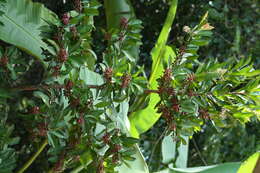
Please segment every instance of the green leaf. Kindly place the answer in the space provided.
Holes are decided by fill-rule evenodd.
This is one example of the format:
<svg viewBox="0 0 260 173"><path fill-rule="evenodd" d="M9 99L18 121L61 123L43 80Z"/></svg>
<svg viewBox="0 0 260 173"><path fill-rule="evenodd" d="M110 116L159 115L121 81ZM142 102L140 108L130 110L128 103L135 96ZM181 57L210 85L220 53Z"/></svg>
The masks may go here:
<svg viewBox="0 0 260 173"><path fill-rule="evenodd" d="M126 146L130 147L138 142L139 140L135 138L129 137L127 137L123 139L122 143Z"/></svg>
<svg viewBox="0 0 260 173"><path fill-rule="evenodd" d="M57 131L50 131L50 133L51 133L57 137L60 138L66 139L67 137L68 136L63 136L65 135Z"/></svg>
<svg viewBox="0 0 260 173"><path fill-rule="evenodd" d="M11 94L9 90L2 88L0 88L0 99L1 97L4 98L11 98Z"/></svg>
<svg viewBox="0 0 260 173"><path fill-rule="evenodd" d="M107 106L111 104L110 102L100 102L96 104L95 107L100 108L106 107Z"/></svg>
<svg viewBox="0 0 260 173"><path fill-rule="evenodd" d="M163 74L164 69L163 64L164 62L168 62L169 58L175 58L175 54L171 47L167 46L166 44L171 28L171 26L175 17L177 6L178 0L173 0L167 16L166 20L156 44L151 53L152 59L153 60L152 69L151 75L149 80L150 88L151 89L157 89L158 85L156 80ZM160 99L160 97L156 94L151 94L150 96L150 100L148 105L149 106L142 110L140 110L131 114L129 120L130 118L131 127L130 132L132 136L138 138L140 134L146 131L152 127L160 117L160 114L156 113L155 105L157 104ZM145 99L145 98L141 99L140 100L141 105Z"/></svg>
<svg viewBox="0 0 260 173"><path fill-rule="evenodd" d="M55 145L52 137L50 133L48 132L47 134L48 142L51 146L55 148Z"/></svg>
<svg viewBox="0 0 260 173"><path fill-rule="evenodd" d="M260 74L260 70L254 70L250 71L243 71L231 73L230 75L239 76L244 76L249 77L258 76Z"/></svg>
<svg viewBox="0 0 260 173"><path fill-rule="evenodd" d="M88 150L84 152L80 157L80 161L82 165L86 166L90 164L93 160L93 158L91 154L90 150Z"/></svg>
<svg viewBox="0 0 260 173"><path fill-rule="evenodd" d="M40 36L41 32L41 27L48 24L45 20L50 22L55 20L54 14L42 5L38 3L34 3L29 0L8 0L7 4L6 2L5 13L0 17L0 21L4 22L4 25L0 25L0 39L6 42L14 45L41 60L43 59L42 48L47 50L54 55L56 54L52 49L47 46L48 45L41 40L44 39Z"/></svg>
<svg viewBox="0 0 260 173"><path fill-rule="evenodd" d="M190 100L185 100L181 102L181 110L184 112L191 113L195 113L197 109L197 105L196 105Z"/></svg>
<svg viewBox="0 0 260 173"><path fill-rule="evenodd" d="M105 82L104 81L101 75L99 75L99 74L89 70L87 67L81 67L79 74L80 79L84 81L86 85L101 85Z"/></svg>
<svg viewBox="0 0 260 173"><path fill-rule="evenodd" d="M39 98L42 99L42 100L44 103L45 104L49 107L50 107L50 100L48 96L42 92L38 91L36 91L35 93L34 91L34 96Z"/></svg>

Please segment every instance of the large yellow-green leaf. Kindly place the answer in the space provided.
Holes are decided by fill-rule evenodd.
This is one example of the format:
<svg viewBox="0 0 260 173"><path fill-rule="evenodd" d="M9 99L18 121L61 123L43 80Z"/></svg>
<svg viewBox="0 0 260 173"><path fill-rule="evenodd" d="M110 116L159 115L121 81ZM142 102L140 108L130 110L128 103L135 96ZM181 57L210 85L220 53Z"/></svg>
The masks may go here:
<svg viewBox="0 0 260 173"><path fill-rule="evenodd" d="M149 80L150 88L151 89L157 89L158 85L156 80L162 75L164 70L163 66L163 62L168 62L169 57L170 58L175 58L175 54L171 47L167 46L166 44L173 21L174 20L177 7L177 4L178 0L173 0L170 7L166 20L159 37L155 46L152 50L151 54L153 62L152 67L152 72ZM130 132L132 136L138 138L140 134L146 131L152 127L159 118L160 114L156 113L155 105L157 104L160 99L158 95L156 94L151 94L150 96L150 100L148 105L146 108L133 113L130 116L131 129Z"/></svg>
<svg viewBox="0 0 260 173"><path fill-rule="evenodd" d="M12 44L16 46L39 59L42 59L42 48L45 49L54 54L54 52L51 48L47 46L47 44L42 41L42 37L40 36L41 32L41 26L47 25L46 20L50 22L53 18L54 14L42 5L42 4L30 2L32 0L8 0L6 4L5 3L4 14L0 17L0 21L4 24L0 26L0 39L8 43Z"/></svg>
<svg viewBox="0 0 260 173"><path fill-rule="evenodd" d="M260 171L260 170L255 170L258 169L256 164L258 163L259 165L260 161L259 163L260 157L260 151L256 153L251 156L244 162L242 164L237 173L253 173L254 170L255 172L255 173Z"/></svg>

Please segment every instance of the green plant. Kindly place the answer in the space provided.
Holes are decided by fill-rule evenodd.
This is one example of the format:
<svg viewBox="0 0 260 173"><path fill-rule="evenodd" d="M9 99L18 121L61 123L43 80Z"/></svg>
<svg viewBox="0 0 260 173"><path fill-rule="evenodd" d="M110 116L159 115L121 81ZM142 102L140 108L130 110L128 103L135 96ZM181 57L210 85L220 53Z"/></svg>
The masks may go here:
<svg viewBox="0 0 260 173"><path fill-rule="evenodd" d="M199 61L197 52L200 46L206 45L210 39L212 27L207 21L207 13L202 19L200 23L193 28L185 27L183 45L178 48L167 44L170 28L173 22L177 6L177 0L172 1L168 16L157 43L152 52L153 65L149 82L142 67L136 64L139 45L141 44L141 22L133 16L116 16L115 24L109 24L107 29L103 29L103 37L106 47L101 57L97 57L92 48L94 47L92 33L95 28L95 18L99 13L98 9L103 5L96 0L76 0L71 3L73 8L59 17L38 3L34 3L28 0L9 0L5 5L0 20L3 24L0 28L0 58L0 99L1 129L0 133L1 141L0 159L6 162L0 162L1 171L6 172L16 171L21 173L26 171L33 172L80 172L84 171L101 173L106 172L148 172L147 166L137 145L138 139L134 138L152 127L162 114L164 120L165 128L163 135L172 135L175 145L184 147L188 139L194 132L199 131L202 124L206 121L212 121L217 127L230 126L237 121L246 122L252 117L258 114L259 98L259 70L254 70L250 60L242 60L237 63L232 59L220 64L217 60ZM117 3L112 1L105 1L107 19L112 21L110 3ZM180 153L176 152L165 164L173 162L176 167ZM127 5L128 12L133 13Z"/></svg>

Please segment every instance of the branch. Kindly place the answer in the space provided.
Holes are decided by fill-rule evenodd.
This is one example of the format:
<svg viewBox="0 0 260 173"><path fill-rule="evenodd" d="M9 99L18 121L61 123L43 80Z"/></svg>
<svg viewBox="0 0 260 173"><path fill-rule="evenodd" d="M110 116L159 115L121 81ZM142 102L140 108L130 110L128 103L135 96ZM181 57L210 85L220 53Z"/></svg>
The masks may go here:
<svg viewBox="0 0 260 173"><path fill-rule="evenodd" d="M154 156L154 152L155 152L157 146L162 139L165 135L168 129L167 127L166 127L160 136L157 140L156 143L155 143L151 153L150 156L148 164L149 166L151 164L153 156Z"/></svg>
<svg viewBox="0 0 260 173"><path fill-rule="evenodd" d="M208 165L206 161L203 157L198 147L194 137L193 136L192 141L193 142L195 149L196 149L198 154L200 158L206 167Z"/></svg>
<svg viewBox="0 0 260 173"><path fill-rule="evenodd" d="M24 165L17 173L23 173L35 160L44 149L47 145L48 144L48 140L46 139L45 139L36 153L27 161Z"/></svg>

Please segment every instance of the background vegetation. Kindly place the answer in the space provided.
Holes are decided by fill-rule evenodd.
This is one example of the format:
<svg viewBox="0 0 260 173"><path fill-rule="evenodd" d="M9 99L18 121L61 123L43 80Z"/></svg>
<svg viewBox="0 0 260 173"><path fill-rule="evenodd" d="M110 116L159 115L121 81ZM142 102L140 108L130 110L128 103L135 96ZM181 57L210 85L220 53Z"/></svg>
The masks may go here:
<svg viewBox="0 0 260 173"><path fill-rule="evenodd" d="M80 172L84 169L90 172L101 172L129 171L126 166L118 168L118 164L137 158L139 164L137 169L146 169L145 159L150 171L157 171L170 167L190 167L242 161L260 149L259 103L260 31L260 13L259 2L255 0L210 1L192 0L179 0L175 20L173 15L177 5L177 0L144 0L128 1L119 1L73 0L69 1L57 0L32 0L47 6L34 5L28 0L21 1L17 4L14 0L0 0L0 22L2 22L0 34L0 124L0 172L64 172ZM189 101L190 97L195 98L197 93L206 91L213 88L216 95L224 94L210 104L202 103L203 99L192 105ZM172 87L168 80L174 78L174 92L181 93L184 86L187 93L175 98L179 104L167 98L171 93L168 89ZM177 114L181 120L173 120L166 115L163 107L168 107L173 103L172 112ZM149 125L144 125L139 117L152 111L153 117ZM22 35L20 30L9 22L5 15L11 18L28 32ZM222 114L225 106L232 118L220 118L216 116ZM229 72L222 76L215 72L218 67ZM180 107L183 112L200 116L196 119L181 114ZM174 144L177 149L176 153L167 155ZM167 78L167 69L173 70L173 75ZM20 12L15 14L5 9L16 9ZM183 55L186 51L190 53L184 61ZM135 137L140 136L140 141L130 137L129 133ZM139 144L143 159L137 148L136 141ZM37 159L29 162L35 152ZM157 99L156 103L150 102L153 98ZM193 73L199 76L195 81ZM244 94L239 92L245 90L249 93ZM208 11L208 18L203 17ZM148 91L151 96L144 96ZM188 149L188 157L184 154ZM162 90L167 90L167 96ZM189 141L187 136L193 136ZM239 168L237 163L233 167ZM208 76L209 72L215 73ZM158 60L158 66L154 65ZM205 95L205 101L209 100ZM247 108L254 110L250 112ZM115 15L116 10L120 11ZM195 93L190 93L190 89Z"/></svg>

